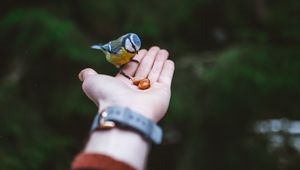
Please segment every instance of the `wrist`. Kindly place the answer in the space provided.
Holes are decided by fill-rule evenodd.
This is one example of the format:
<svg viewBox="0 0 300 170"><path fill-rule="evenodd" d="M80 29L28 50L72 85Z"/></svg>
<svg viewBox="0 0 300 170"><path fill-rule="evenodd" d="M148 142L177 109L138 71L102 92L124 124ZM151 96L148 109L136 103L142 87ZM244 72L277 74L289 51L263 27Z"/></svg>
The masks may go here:
<svg viewBox="0 0 300 170"><path fill-rule="evenodd" d="M86 153L95 153L104 154L133 166L137 169L143 169L149 149L149 143L143 139L140 135L134 132L127 130L117 128L113 128L108 130L96 131L92 133L84 151Z"/></svg>
<svg viewBox="0 0 300 170"><path fill-rule="evenodd" d="M130 109L144 116L150 120L156 123L158 123L163 115L165 113L161 114L157 111L154 111L154 109L150 109L146 107L137 104L135 105L131 104L127 104L124 102L120 103L116 102L110 104L106 104L102 102L101 101L101 105L99 107L98 112L101 113L107 109L107 108L115 106L125 107ZM132 103L134 103L133 101Z"/></svg>
<svg viewBox="0 0 300 170"><path fill-rule="evenodd" d="M140 114L150 120L156 123L158 123L158 121L159 121L155 115L156 115L153 109L149 109L148 107L148 109L142 106L138 105L127 105L129 106L124 106L122 107L126 107Z"/></svg>

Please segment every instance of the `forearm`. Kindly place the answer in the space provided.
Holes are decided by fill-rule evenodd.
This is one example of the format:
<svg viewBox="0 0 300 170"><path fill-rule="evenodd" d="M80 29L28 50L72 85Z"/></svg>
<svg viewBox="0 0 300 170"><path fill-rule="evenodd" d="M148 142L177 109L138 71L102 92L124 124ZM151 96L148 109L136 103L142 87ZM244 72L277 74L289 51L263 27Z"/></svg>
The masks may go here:
<svg viewBox="0 0 300 170"><path fill-rule="evenodd" d="M109 156L115 159L123 162L132 166L137 169L144 169L149 148L149 143L143 139L141 135L137 133L132 131L115 128L114 129L97 131L92 134L83 152L86 153L97 153Z"/></svg>

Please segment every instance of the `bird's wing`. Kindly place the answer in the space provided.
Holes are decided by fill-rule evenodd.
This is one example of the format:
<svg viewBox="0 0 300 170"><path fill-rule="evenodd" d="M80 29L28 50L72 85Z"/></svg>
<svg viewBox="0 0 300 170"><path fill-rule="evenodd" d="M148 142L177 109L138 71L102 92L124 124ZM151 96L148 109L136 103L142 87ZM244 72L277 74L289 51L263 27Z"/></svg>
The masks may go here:
<svg viewBox="0 0 300 170"><path fill-rule="evenodd" d="M123 47L117 43L113 41L112 41L108 43L103 45L95 45L91 46L91 48L96 49L103 50L101 51L106 52L114 54L119 54L120 50Z"/></svg>
<svg viewBox="0 0 300 170"><path fill-rule="evenodd" d="M102 44L92 45L91 48L93 49L97 49L103 51L104 53L108 52L109 53L117 54L119 53L119 49L121 48L115 47L113 46L111 42L108 43L103 45Z"/></svg>
<svg viewBox="0 0 300 170"><path fill-rule="evenodd" d="M121 48L122 50L122 45L121 41L115 40L113 41L112 41L108 43L110 46L110 52L116 54L120 54Z"/></svg>

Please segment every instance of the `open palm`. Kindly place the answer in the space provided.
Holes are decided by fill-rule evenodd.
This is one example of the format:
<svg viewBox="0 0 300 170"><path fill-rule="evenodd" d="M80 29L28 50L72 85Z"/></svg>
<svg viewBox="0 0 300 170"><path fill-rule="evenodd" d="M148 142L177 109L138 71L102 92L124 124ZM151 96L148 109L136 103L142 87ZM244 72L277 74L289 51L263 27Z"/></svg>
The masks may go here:
<svg viewBox="0 0 300 170"><path fill-rule="evenodd" d="M97 73L91 69L85 69L80 72L79 77L83 82L82 86L83 90L88 97L97 104L99 108L99 112L101 112L110 106L115 106L115 105L127 107L140 113L156 122L158 122L165 114L168 108L171 93L170 88L174 70L174 63L170 60L168 60L168 53L166 50L162 50L157 47L153 47L148 50L142 50L136 55L134 59L140 61L140 64L132 62L127 64L123 69L124 72L129 75L138 79L148 78L151 82L151 87L146 90L141 90L136 86L131 83L133 82L120 74L118 74L114 77Z"/></svg>

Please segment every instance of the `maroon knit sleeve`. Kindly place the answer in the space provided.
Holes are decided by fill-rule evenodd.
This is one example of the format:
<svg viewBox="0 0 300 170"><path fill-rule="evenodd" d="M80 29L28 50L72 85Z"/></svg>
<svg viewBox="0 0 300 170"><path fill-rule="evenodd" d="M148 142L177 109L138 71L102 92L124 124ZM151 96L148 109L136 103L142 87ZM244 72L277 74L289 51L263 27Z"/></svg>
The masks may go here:
<svg viewBox="0 0 300 170"><path fill-rule="evenodd" d="M71 166L71 170L135 170L134 168L129 165L125 163L114 159L108 156L100 154L90 153L81 153L77 155L73 161Z"/></svg>

